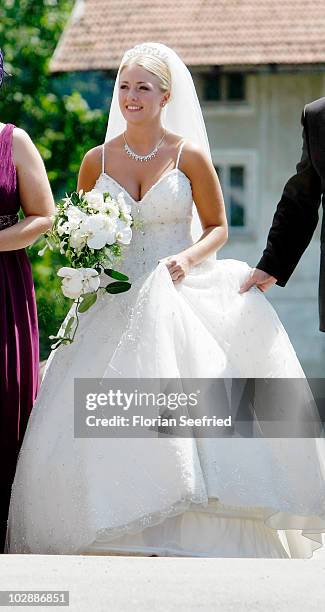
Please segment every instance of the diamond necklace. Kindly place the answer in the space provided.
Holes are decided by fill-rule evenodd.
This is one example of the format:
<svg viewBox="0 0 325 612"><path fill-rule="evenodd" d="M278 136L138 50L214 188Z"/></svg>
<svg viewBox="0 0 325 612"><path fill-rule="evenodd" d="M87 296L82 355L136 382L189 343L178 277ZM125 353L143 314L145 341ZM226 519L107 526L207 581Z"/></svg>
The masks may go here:
<svg viewBox="0 0 325 612"><path fill-rule="evenodd" d="M141 162L150 160L156 156L160 145L165 137L166 133L165 129L164 132L163 136L159 142L156 146L149 154L145 155L139 155L132 150L129 146L127 142L125 137L125 133L123 133L123 137L125 142L124 147L124 149L128 155L130 157L136 161L141 161Z"/></svg>

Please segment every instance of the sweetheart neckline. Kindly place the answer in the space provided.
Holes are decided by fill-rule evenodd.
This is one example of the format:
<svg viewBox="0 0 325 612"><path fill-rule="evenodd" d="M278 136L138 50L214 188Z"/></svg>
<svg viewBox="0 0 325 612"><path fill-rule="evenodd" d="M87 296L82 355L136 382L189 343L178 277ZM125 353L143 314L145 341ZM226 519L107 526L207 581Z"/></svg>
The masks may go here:
<svg viewBox="0 0 325 612"><path fill-rule="evenodd" d="M122 186L119 182L106 172L101 172L101 176L105 176L110 179L125 192L134 203L138 205L141 204L146 197L153 189L155 187L166 177L176 171L180 173L191 183L189 177L182 171L178 168L173 168L173 169L166 173L161 176L146 192L143 197L139 200L135 200L131 195L126 188Z"/></svg>

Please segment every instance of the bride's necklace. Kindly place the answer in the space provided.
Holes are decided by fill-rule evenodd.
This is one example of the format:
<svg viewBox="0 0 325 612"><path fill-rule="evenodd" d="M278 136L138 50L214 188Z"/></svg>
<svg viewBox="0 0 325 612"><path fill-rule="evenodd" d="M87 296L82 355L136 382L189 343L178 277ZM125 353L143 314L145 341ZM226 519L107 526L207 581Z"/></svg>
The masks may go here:
<svg viewBox="0 0 325 612"><path fill-rule="evenodd" d="M141 161L139 162L148 161L154 158L157 154L159 147L164 139L166 134L166 130L164 130L164 132L163 136L159 142L155 147L149 154L145 155L139 155L132 150L128 144L126 140L125 133L123 133L123 135L125 143L124 145L124 149L128 155L130 157L136 161Z"/></svg>

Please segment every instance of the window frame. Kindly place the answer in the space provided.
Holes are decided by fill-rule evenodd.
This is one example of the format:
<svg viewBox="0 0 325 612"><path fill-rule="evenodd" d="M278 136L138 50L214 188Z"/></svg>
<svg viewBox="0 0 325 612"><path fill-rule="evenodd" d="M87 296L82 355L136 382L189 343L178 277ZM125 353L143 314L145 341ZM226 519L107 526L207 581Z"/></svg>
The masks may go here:
<svg viewBox="0 0 325 612"><path fill-rule="evenodd" d="M230 206L227 201L227 189L226 187L224 195L227 218L229 225L229 234L231 237L248 238L256 237L257 226L256 222L257 216L257 198L258 186L257 151L249 149L229 150L212 149L211 152L213 164L219 167L227 167L228 169L232 166L241 166L245 167L246 195L245 217L246 221L245 226L242 227L230 226ZM230 189L230 185L226 186Z"/></svg>
<svg viewBox="0 0 325 612"><path fill-rule="evenodd" d="M204 83L201 82L202 102L201 100L202 111L205 118L213 118L222 115L234 115L244 116L256 114L256 98L257 94L256 89L256 79L253 75L243 72L245 79L245 83L246 99L242 101L229 101L205 100L203 97L204 87ZM201 75L202 82L205 77L203 73Z"/></svg>
<svg viewBox="0 0 325 612"><path fill-rule="evenodd" d="M247 102L247 80L246 75L243 71L237 70L239 71L227 72L222 72L215 74L208 73L201 77L203 81L202 86L202 95L203 101L208 103L225 104L242 104ZM242 77L243 81L244 97L239 99L232 99L227 96L227 92L229 87L229 79L235 75L239 75ZM220 99L215 98L213 99L208 99L204 97L204 93L205 85L208 79L212 81L219 78L220 92Z"/></svg>

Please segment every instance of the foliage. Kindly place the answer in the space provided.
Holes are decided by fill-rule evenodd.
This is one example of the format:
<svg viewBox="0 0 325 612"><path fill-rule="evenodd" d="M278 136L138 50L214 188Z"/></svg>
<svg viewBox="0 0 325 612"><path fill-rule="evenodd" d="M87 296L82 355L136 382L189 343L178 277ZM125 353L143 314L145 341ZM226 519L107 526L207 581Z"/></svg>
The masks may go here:
<svg viewBox="0 0 325 612"><path fill-rule="evenodd" d="M5 52L5 68L12 76L6 78L0 96L0 117L3 122L15 124L28 132L42 155L56 200L75 189L79 166L86 151L101 142L105 132L107 113L97 109L90 109L86 101L77 90L67 95L61 95L59 84L61 79L67 79L66 75L58 75L54 76L49 73L49 62L74 4L73 0L2 0L0 10L0 46ZM54 271L61 265L60 256L49 252L41 259L37 254L42 245L42 241L28 250L32 262L38 306L40 332L41 358L45 358L49 351L48 335L56 332L59 324L69 308L69 301L63 298L59 289L60 283Z"/></svg>

